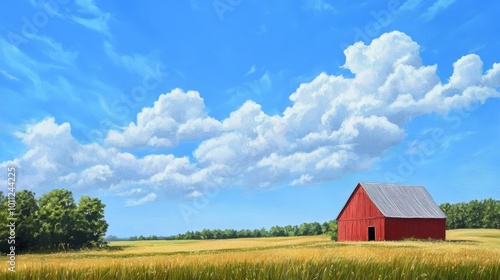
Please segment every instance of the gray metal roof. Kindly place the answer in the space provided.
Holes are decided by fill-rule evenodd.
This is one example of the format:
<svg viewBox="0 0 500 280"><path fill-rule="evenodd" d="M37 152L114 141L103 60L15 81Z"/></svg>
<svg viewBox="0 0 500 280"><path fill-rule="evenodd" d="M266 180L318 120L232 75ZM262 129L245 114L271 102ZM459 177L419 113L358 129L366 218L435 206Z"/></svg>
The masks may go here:
<svg viewBox="0 0 500 280"><path fill-rule="evenodd" d="M446 216L432 198L425 188L421 186L406 186L394 184L366 183L359 183L366 192L372 201L382 213L386 217L409 218L446 218Z"/></svg>

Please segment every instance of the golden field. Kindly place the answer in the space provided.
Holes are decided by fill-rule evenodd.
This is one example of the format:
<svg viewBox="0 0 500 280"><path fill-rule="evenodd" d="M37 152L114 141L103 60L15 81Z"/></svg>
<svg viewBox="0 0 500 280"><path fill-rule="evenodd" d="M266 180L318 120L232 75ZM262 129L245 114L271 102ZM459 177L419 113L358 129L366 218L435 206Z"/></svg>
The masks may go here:
<svg viewBox="0 0 500 280"><path fill-rule="evenodd" d="M147 241L120 241L110 243L111 250L67 252L46 254L27 254L16 257L16 273L7 272L7 263L0 275L0 279L253 279L429 279L500 279L500 230L480 229L448 230L447 241L347 242L338 242L330 241L328 236L259 238L215 240Z"/></svg>

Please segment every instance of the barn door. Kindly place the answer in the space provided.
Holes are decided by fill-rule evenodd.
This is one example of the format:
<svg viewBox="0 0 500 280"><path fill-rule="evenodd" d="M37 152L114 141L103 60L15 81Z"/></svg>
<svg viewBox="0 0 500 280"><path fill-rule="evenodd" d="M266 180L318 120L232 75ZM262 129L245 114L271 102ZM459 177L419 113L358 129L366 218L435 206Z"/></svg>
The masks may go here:
<svg viewBox="0 0 500 280"><path fill-rule="evenodd" d="M373 226L369 226L368 229L368 241L375 241L375 227Z"/></svg>

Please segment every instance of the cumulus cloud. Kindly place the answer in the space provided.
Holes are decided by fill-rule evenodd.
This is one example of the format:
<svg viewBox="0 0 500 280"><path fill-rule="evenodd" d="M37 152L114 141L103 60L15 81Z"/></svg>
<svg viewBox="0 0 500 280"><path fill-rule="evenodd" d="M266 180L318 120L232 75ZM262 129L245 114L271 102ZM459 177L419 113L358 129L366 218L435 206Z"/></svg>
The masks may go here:
<svg viewBox="0 0 500 280"><path fill-rule="evenodd" d="M151 146L160 148L169 147L174 147L179 141L186 140L203 139L215 135L218 131L220 127L220 122L206 114L204 102L197 91L192 91L184 92L180 89L175 89L171 92L166 94L162 94L152 107L145 108L138 114L136 123L131 123L122 131L111 130L106 137L105 142L110 145L122 148L134 148L146 146Z"/></svg>
<svg viewBox="0 0 500 280"><path fill-rule="evenodd" d="M301 84L290 96L291 105L278 115L267 115L260 105L250 100L234 111L225 119L219 121L209 116L199 92L176 89L159 97L152 107L145 108L138 114L135 122L120 130L111 130L108 134L104 146L94 143L82 145L72 137L69 123L58 124L50 117L17 134L28 148L26 153L11 162L3 162L0 166L16 163L29 175L25 179L28 186L64 184L81 188L104 188L122 197L129 197L125 205L134 206L175 194L179 197L194 199L223 187L241 186L261 188L276 185L308 185L332 180L351 172L369 169L387 149L399 143L405 136L404 126L410 119L419 115L433 113L445 114L450 111L472 106L500 96L500 64L496 64L484 73L482 60L475 54L464 55L453 64L453 74L444 83L436 73L438 65L423 65L418 44L405 34L397 31L384 34L367 45L359 41L345 50L346 61L343 67L353 73L352 77L322 73L310 82ZM193 139L201 141L189 158L165 154L153 154L139 157L120 148L173 147L183 141Z"/></svg>

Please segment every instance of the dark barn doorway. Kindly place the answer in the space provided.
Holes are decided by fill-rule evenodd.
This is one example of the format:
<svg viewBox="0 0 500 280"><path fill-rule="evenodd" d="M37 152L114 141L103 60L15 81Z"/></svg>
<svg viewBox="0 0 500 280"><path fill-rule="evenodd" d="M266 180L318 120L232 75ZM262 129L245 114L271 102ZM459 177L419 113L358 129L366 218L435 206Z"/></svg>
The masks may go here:
<svg viewBox="0 0 500 280"><path fill-rule="evenodd" d="M368 241L375 241L375 227L371 226L369 226L368 229Z"/></svg>

